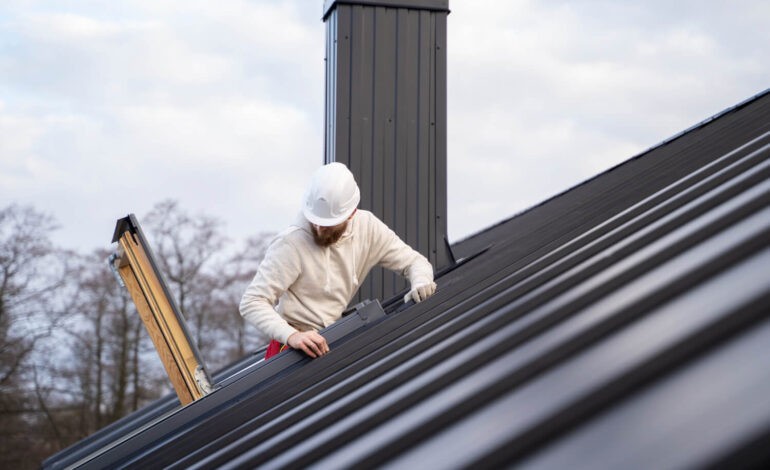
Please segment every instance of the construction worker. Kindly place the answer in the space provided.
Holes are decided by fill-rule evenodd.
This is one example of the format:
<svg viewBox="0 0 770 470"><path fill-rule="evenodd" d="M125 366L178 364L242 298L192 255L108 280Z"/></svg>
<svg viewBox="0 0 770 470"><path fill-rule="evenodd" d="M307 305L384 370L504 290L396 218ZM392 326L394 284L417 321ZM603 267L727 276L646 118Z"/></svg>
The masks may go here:
<svg viewBox="0 0 770 470"><path fill-rule="evenodd" d="M424 256L411 248L371 212L359 209L360 192L352 173L342 163L329 163L315 171L305 197L304 206L296 221L272 241L251 283L245 291L240 304L240 314L272 340L266 354L266 360L287 346L304 352L313 359L330 351L327 342L317 331L338 320L372 267L378 264L409 278L411 288L405 299L419 302L431 296L436 290L432 266Z"/></svg>

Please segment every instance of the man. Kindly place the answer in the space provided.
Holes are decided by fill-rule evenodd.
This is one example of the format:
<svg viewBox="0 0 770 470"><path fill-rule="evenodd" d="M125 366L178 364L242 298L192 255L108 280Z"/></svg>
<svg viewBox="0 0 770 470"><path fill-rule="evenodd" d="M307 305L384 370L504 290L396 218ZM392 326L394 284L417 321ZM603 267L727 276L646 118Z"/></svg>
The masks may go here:
<svg viewBox="0 0 770 470"><path fill-rule="evenodd" d="M301 350L314 359L330 351L327 342L317 331L337 321L358 289L360 280L364 279L374 265L379 265L402 274L410 280L411 289L405 298L419 302L431 296L435 291L432 266L426 258L408 246L371 212L357 209L360 199L360 192L351 172L342 163L330 163L319 168L314 174L305 198L304 207L296 222L274 239L241 301L240 310L243 317L272 339L266 355L266 359L280 351L286 346Z"/></svg>

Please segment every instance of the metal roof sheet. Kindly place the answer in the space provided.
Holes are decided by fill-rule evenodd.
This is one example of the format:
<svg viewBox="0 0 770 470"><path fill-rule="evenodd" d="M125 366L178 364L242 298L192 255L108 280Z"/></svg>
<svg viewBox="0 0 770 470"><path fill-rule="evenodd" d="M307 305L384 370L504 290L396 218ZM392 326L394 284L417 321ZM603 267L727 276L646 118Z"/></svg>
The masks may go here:
<svg viewBox="0 0 770 470"><path fill-rule="evenodd" d="M437 295L419 305L403 306L396 299L384 303L386 316L341 338L328 355L314 361L297 355L289 365L271 361L255 368L247 361L234 368L242 371L213 393L184 408L170 411L164 402L117 426L85 448L74 447L49 459L44 466L57 469L76 463L82 467L265 468L419 467L438 468L520 466L527 468L652 468L759 465L770 458L770 283L770 96L767 92L601 175L454 246L459 265L439 276Z"/></svg>

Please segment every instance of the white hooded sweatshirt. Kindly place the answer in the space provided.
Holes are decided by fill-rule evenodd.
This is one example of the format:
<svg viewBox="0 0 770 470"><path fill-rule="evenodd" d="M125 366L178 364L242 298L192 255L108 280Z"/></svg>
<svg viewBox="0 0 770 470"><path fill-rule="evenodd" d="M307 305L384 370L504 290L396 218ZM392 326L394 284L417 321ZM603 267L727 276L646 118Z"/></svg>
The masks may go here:
<svg viewBox="0 0 770 470"><path fill-rule="evenodd" d="M339 319L357 291L361 282L376 264L408 277L412 286L430 283L433 279L433 269L428 260L410 247L372 213L364 210L356 210L340 240L328 247L321 247L314 242L310 224L301 213L296 222L272 241L251 283L243 295L240 305L240 315L269 337L285 344L291 334L300 331L319 330L330 325Z"/></svg>

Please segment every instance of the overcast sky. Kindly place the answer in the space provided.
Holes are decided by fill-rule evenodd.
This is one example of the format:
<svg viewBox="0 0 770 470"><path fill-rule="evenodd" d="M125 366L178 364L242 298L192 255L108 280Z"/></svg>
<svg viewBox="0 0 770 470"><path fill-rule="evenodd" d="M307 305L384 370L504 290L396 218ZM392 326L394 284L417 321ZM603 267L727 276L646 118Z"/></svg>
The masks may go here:
<svg viewBox="0 0 770 470"><path fill-rule="evenodd" d="M321 0L267 1L154 0L126 1L1 0L0 5L0 208L12 203L28 204L55 216L61 227L53 238L59 245L85 251L108 246L116 220L133 211L141 218L157 201L172 198L192 214L203 213L220 218L235 242L260 231L279 231L295 217L308 175L323 161L324 31ZM550 197L763 90L770 86L770 3L766 1L573 1L451 0L448 27L448 98L449 238L454 242Z"/></svg>

